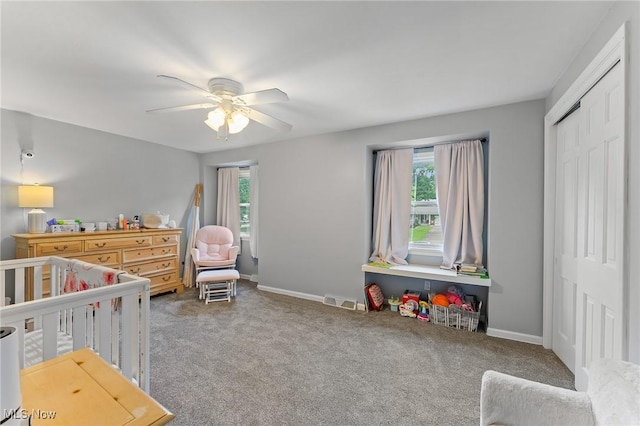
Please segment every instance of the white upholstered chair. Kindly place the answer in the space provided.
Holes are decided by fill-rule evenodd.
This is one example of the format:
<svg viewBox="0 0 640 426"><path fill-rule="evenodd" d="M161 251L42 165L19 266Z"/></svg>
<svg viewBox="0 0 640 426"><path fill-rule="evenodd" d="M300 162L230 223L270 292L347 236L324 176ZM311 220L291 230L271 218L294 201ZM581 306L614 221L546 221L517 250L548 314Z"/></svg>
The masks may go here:
<svg viewBox="0 0 640 426"><path fill-rule="evenodd" d="M586 393L557 387L528 380L493 371L486 371L482 377L481 398L481 426L500 425L640 425L640 365L628 362L606 359L600 359L591 363L589 370L589 384Z"/></svg>

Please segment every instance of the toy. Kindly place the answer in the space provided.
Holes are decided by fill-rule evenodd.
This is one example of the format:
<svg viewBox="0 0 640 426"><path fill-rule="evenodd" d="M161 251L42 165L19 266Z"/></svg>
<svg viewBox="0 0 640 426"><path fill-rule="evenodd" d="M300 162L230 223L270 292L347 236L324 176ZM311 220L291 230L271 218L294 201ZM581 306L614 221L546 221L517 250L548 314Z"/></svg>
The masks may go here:
<svg viewBox="0 0 640 426"><path fill-rule="evenodd" d="M418 309L418 304L415 300L411 299L404 303L399 306L401 316L409 317L414 319L417 315L414 311Z"/></svg>
<svg viewBox="0 0 640 426"><path fill-rule="evenodd" d="M432 304L440 306L448 307L450 303L446 295L444 294L437 294L431 299Z"/></svg>
<svg viewBox="0 0 640 426"><path fill-rule="evenodd" d="M458 306L460 306L463 304L462 300L458 294L454 293L447 292L443 294L447 297L449 304L454 304Z"/></svg>
<svg viewBox="0 0 640 426"><path fill-rule="evenodd" d="M399 310L399 306L401 303L400 297L392 296L388 298L388 303L391 309L391 311L397 312Z"/></svg>
<svg viewBox="0 0 640 426"><path fill-rule="evenodd" d="M419 304L419 313L417 316L418 319L422 321L427 322L429 321L429 306L427 302L425 301L420 301Z"/></svg>

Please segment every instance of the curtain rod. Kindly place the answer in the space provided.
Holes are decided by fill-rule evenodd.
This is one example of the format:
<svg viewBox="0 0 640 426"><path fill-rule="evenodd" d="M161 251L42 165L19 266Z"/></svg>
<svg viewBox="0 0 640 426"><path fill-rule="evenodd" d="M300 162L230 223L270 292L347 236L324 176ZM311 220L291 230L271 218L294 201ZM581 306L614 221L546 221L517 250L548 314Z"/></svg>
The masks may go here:
<svg viewBox="0 0 640 426"><path fill-rule="evenodd" d="M451 144L465 141L478 140L482 143L487 142L487 138L471 138L467 139L453 140L437 142L423 145L411 146L405 146L389 148L383 148L377 149L373 151L374 154L379 151L383 151L403 149L411 148L414 149L430 148L438 145Z"/></svg>

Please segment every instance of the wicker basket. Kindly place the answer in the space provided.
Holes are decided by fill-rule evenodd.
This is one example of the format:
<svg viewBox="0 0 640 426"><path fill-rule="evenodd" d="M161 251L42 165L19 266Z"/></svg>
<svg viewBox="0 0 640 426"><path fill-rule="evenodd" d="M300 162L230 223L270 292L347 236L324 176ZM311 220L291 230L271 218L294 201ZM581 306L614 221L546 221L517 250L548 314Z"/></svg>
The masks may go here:
<svg viewBox="0 0 640 426"><path fill-rule="evenodd" d="M433 324L446 326L469 331L477 331L480 316L480 312L471 312L463 309L456 305L450 305L449 307L445 307L437 305L431 305L430 310L430 320Z"/></svg>

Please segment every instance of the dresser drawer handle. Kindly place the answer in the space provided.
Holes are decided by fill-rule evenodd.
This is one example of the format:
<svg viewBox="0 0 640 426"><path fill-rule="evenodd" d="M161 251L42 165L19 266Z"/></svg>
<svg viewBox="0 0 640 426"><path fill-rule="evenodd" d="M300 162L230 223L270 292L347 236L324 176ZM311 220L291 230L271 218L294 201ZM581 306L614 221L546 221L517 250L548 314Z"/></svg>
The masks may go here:
<svg viewBox="0 0 640 426"><path fill-rule="evenodd" d="M104 263L110 260L111 256L110 255L105 258L107 259L103 259L100 255L100 257L98 257L98 260L102 263Z"/></svg>
<svg viewBox="0 0 640 426"><path fill-rule="evenodd" d="M165 254L171 253L171 249L162 249L162 253Z"/></svg>
<svg viewBox="0 0 640 426"><path fill-rule="evenodd" d="M169 237L162 237L163 242L167 242L170 241L171 238Z"/></svg>
<svg viewBox="0 0 640 426"><path fill-rule="evenodd" d="M140 268L139 267L135 270L131 269L130 268L129 273L135 275L139 273L140 272Z"/></svg>
<svg viewBox="0 0 640 426"><path fill-rule="evenodd" d="M162 266L163 268L167 268L172 264L169 262L165 263L163 263Z"/></svg>
<svg viewBox="0 0 640 426"><path fill-rule="evenodd" d="M101 248L105 247L107 243L105 242L101 242L103 243L94 243L94 246L100 248Z"/></svg>
<svg viewBox="0 0 640 426"><path fill-rule="evenodd" d="M65 245L61 247L60 247L56 245L55 247L54 245L54 249L57 251L63 251L67 249L68 247L69 246Z"/></svg>
<svg viewBox="0 0 640 426"><path fill-rule="evenodd" d="M146 240L142 239L143 240L136 240L137 244L142 245L140 244L144 244Z"/></svg>
<svg viewBox="0 0 640 426"><path fill-rule="evenodd" d="M167 276L163 277L162 276L163 281L164 281L166 282L171 280L171 277L165 277Z"/></svg>

